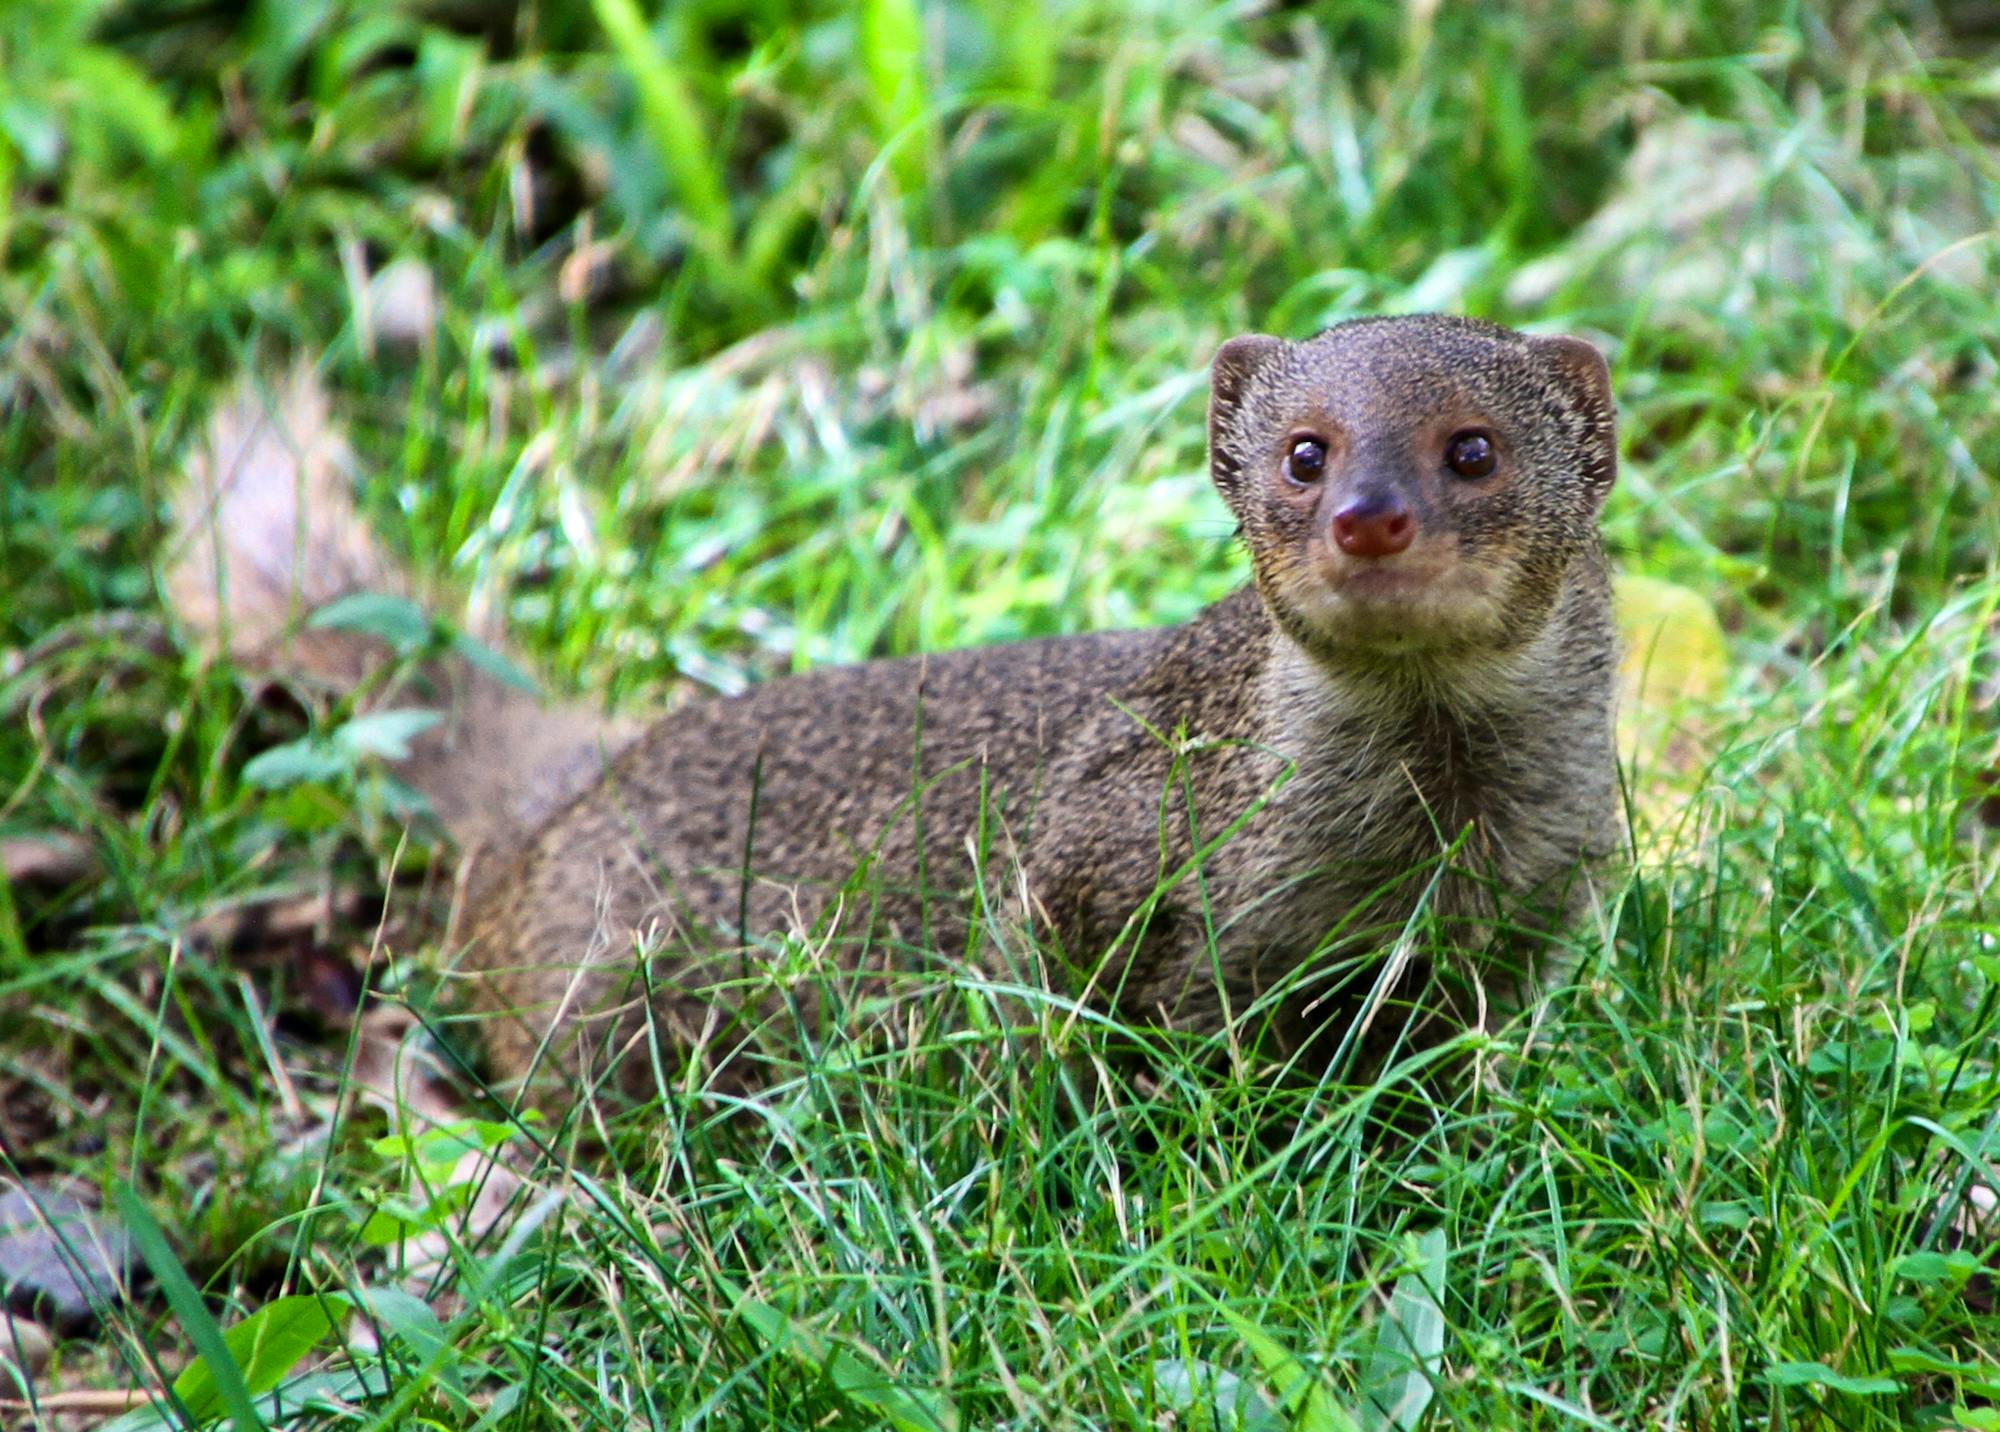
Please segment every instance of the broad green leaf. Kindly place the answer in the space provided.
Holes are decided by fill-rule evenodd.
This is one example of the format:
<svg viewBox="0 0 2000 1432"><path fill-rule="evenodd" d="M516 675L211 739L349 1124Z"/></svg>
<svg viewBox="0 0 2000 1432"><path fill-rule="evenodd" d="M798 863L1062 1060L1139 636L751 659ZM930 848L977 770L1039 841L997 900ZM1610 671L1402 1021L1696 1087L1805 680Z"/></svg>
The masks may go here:
<svg viewBox="0 0 2000 1432"><path fill-rule="evenodd" d="M1981 1270L1980 1258L1970 1251L1961 1249L1946 1253L1927 1251L1907 1254L1895 1260L1890 1269L1891 1277L1921 1284L1936 1283L1962 1283Z"/></svg>
<svg viewBox="0 0 2000 1432"><path fill-rule="evenodd" d="M302 1294L277 1298L263 1305L221 1335L247 1392L253 1397L274 1389L294 1366L324 1340L333 1327L333 1315L348 1308L347 1298L339 1294L318 1295ZM204 1420L220 1411L225 1400L209 1357L203 1354L182 1371L173 1384L174 1392L196 1417Z"/></svg>
<svg viewBox="0 0 2000 1432"><path fill-rule="evenodd" d="M268 808L269 814L287 829L296 833L309 834L329 829L350 817L352 810L351 804L337 795L325 781L309 778L282 782L280 787L285 792L282 799L273 801ZM251 784L267 789L258 781L252 779Z"/></svg>
<svg viewBox="0 0 2000 1432"><path fill-rule="evenodd" d="M1419 1270L1398 1278L1386 1314L1377 1326L1375 1345L1365 1377L1363 1425L1367 1432L1414 1432L1431 1401L1441 1369L1446 1325L1438 1299L1446 1285L1447 1245L1443 1229L1434 1227L1414 1241Z"/></svg>
<svg viewBox="0 0 2000 1432"><path fill-rule="evenodd" d="M854 1405L886 1420L898 1432L955 1432L960 1425L955 1404L940 1390L914 1388L893 1381L888 1373L835 1339L763 1302L746 1298L738 1303L736 1313L771 1349L823 1374Z"/></svg>
<svg viewBox="0 0 2000 1432"><path fill-rule="evenodd" d="M259 789L276 790L301 784L330 782L353 771L356 763L352 754L340 751L324 738L308 737L279 745L261 753L246 763L243 773L246 782Z"/></svg>
<svg viewBox="0 0 2000 1432"><path fill-rule="evenodd" d="M1236 1374L1198 1359L1157 1359L1150 1368L1155 1396L1180 1419L1177 1425L1195 1429L1212 1429L1216 1432L1260 1432L1267 1427L1274 1430L1283 1425L1276 1410L1256 1387Z"/></svg>
<svg viewBox="0 0 2000 1432"><path fill-rule="evenodd" d="M1002 59L1002 69L1007 81L1028 95L1039 97L1047 93L1054 73L1055 49L1062 33L1052 15L1044 15L1041 23L1023 24L1020 10L1006 0L979 0L977 8L985 22L992 43Z"/></svg>
<svg viewBox="0 0 2000 1432"><path fill-rule="evenodd" d="M423 151L443 159L464 144L464 132L485 62L484 46L479 41L425 26L419 43L415 71L420 83Z"/></svg>
<svg viewBox="0 0 2000 1432"><path fill-rule="evenodd" d="M144 71L113 49L94 45L77 49L67 57L68 78L75 100L109 122L119 134L150 159L161 159L174 147L180 131L170 103Z"/></svg>
<svg viewBox="0 0 2000 1432"><path fill-rule="evenodd" d="M503 654L463 633L456 633L451 640L452 650L471 665L505 684L530 695L539 694L537 683Z"/></svg>
<svg viewBox="0 0 2000 1432"><path fill-rule="evenodd" d="M1222 1316L1250 1350L1273 1387L1280 1408L1289 1414L1292 1432L1360 1432L1357 1422L1334 1401L1321 1380L1268 1332L1239 1314L1223 1309Z"/></svg>
<svg viewBox="0 0 2000 1432"><path fill-rule="evenodd" d="M393 761L408 758L409 742L418 735L436 725L441 718L436 711L398 708L371 712L348 720L333 733L331 740L336 749L354 756L370 755Z"/></svg>
<svg viewBox="0 0 2000 1432"><path fill-rule="evenodd" d="M1889 1349L1887 1360L1889 1370L1895 1372L1945 1375L1960 1379L1962 1391L1989 1391L1993 1384L1989 1370L1973 1363L1961 1362L1942 1356L1931 1350L1908 1346L1899 1346Z"/></svg>
<svg viewBox="0 0 2000 1432"><path fill-rule="evenodd" d="M469 1203L474 1191L468 1182L446 1185L427 1199L384 1197L363 1222L356 1235L360 1242L371 1247L390 1246L439 1228Z"/></svg>
<svg viewBox="0 0 2000 1432"><path fill-rule="evenodd" d="M892 149L890 164L906 195L919 196L925 186L927 162L924 126L928 105L924 73L923 21L915 0L863 0L861 11L861 50L882 145Z"/></svg>
<svg viewBox="0 0 2000 1432"><path fill-rule="evenodd" d="M386 1134L371 1144L371 1150L382 1158L413 1161L424 1169L427 1177L441 1179L452 1170L464 1155L475 1152L490 1152L518 1134L518 1127L503 1122L468 1118L409 1134Z"/></svg>
<svg viewBox="0 0 2000 1432"><path fill-rule="evenodd" d="M434 627L433 621L418 605L406 598L379 592L359 592L337 599L314 611L307 621L308 627L348 631L378 637L405 654L420 649L430 640Z"/></svg>
<svg viewBox="0 0 2000 1432"><path fill-rule="evenodd" d="M252 1399L259 1417L292 1419L277 1425L294 1426L302 1407L312 1405L346 1407L391 1396L395 1388L380 1367L350 1362L339 1369L308 1372L282 1381L279 1386ZM162 1428L185 1432L188 1421L163 1401L155 1406L139 1408L97 1428L94 1432L150 1432Z"/></svg>
<svg viewBox="0 0 2000 1432"><path fill-rule="evenodd" d="M456 1356L434 1311L426 1302L405 1290L392 1286L373 1286L358 1292L355 1300L377 1319L390 1335L404 1345L418 1365L431 1370L452 1394L463 1397L463 1388Z"/></svg>

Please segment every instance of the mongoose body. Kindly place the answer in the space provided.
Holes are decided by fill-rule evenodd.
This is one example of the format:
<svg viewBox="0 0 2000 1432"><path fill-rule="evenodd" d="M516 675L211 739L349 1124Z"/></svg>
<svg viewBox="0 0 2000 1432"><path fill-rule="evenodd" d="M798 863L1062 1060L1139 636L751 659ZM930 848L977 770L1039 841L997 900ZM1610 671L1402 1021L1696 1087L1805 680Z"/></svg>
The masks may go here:
<svg viewBox="0 0 2000 1432"><path fill-rule="evenodd" d="M479 858L465 953L497 1073L509 1080L596 1074L636 1042L727 1065L747 1023L775 1004L757 963L771 933L796 932L843 968L876 971L946 959L1012 977L1029 950L1057 951L1074 990L1128 1018L1213 1033L1289 982L1294 992L1260 1007L1257 1034L1287 1052L1354 1025L1385 955L1416 964L1446 953L1510 998L1542 934L1574 916L1620 838L1611 716L1615 638L1595 517L1615 473L1612 404L1603 360L1577 339L1528 337L1472 320L1420 317L1354 321L1305 342L1237 338L1217 354L1210 414L1211 473L1250 548L1255 582L1179 628L1059 638L818 672L683 708L654 722L556 813ZM520 762L576 761L573 751L521 752ZM637 1056L622 1062L640 1088L654 1062Z"/></svg>
<svg viewBox="0 0 2000 1432"><path fill-rule="evenodd" d="M1600 360L1580 343L1530 340L1463 320L1414 319L1346 325L1304 345L1240 339L1220 356L1211 426L1214 472L1250 546L1259 580L1182 628L1055 639L840 669L781 681L663 718L612 764L607 779L545 825L481 900L470 938L499 1067L518 1074L586 1032L615 1050L586 1013L623 1006L632 1030L636 931L656 950L652 1004L682 1046L716 1039L715 1010L743 969L727 952L762 932L814 929L843 960L1006 959L1001 940L965 950L963 917L980 850L989 901L1061 946L1077 982L1128 1016L1213 1031L1319 956L1329 969L1266 1022L1282 1047L1351 1015L1373 984L1355 958L1391 945L1422 904L1457 947L1496 953L1494 924L1531 930L1567 916L1585 891L1582 868L1617 844L1610 696L1616 662L1595 514L1612 472L1609 395ZM1494 471L1469 478L1446 467L1448 444L1468 432L1487 444ZM1322 472L1298 473L1291 446L1318 443ZM1335 519L1358 508L1364 528L1342 548ZM1496 983L1510 987L1526 960L1513 951Z"/></svg>

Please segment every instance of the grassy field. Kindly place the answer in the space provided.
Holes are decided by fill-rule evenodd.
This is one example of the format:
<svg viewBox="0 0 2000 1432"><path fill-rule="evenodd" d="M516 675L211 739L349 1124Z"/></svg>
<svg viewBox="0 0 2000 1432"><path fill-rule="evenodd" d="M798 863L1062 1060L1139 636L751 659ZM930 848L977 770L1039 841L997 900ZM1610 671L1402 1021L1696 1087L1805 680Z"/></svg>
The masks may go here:
<svg viewBox="0 0 2000 1432"><path fill-rule="evenodd" d="M124 1207L162 1278L94 1342L69 1343L38 1390L154 1386L209 1352L148 1421L356 1427L2000 1428L2000 1322L1956 1230L2000 1143L2000 927L1993 913L2000 701L2000 17L1974 0L1877 6L1662 0L1501 6L1056 0L1034 15L1001 0L687 0L654 19L624 0L27 1L0 19L0 837L80 836L54 875L0 882L0 1173L77 1175ZM633 709L838 660L1185 618L1245 575L1202 461L1206 358L1239 330L1302 335L1354 314L1436 308L1591 336L1613 356L1625 461L1604 525L1619 565L1710 597L1728 633L1727 693L1696 720L1700 752L1641 813L1644 860L1599 924L1573 935L1574 980L1533 1017L1369 1075L1303 1084L1163 1046L1144 1081L1071 1078L1115 1033L1044 1010L1072 1062L1022 1059L978 986L940 987L937 1018L898 1042L841 1041L747 1114L694 1091L535 1164L516 1219L445 1253L437 1298L404 1267L456 1147L397 1139L379 1110L335 1108L349 1038L312 973L364 955L384 995L426 1009L440 860L404 841L365 770L247 781L252 756L342 719L336 703L273 701L177 644L156 586L167 494L190 442L237 373L318 363L355 447L360 498L377 532L440 590L506 613L519 649L553 684ZM296 940L203 938L232 910L333 892L332 914ZM490 1129L523 1154L550 1131Z"/></svg>

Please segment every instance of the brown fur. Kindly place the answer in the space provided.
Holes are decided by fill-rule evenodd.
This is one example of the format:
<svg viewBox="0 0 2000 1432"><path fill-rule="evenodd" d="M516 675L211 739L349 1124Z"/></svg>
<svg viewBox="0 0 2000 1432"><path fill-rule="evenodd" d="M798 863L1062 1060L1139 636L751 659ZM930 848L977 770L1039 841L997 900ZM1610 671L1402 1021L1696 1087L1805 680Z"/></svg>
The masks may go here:
<svg viewBox="0 0 2000 1432"><path fill-rule="evenodd" d="M810 673L676 711L653 724L567 805L531 828L510 857L488 857L465 952L496 1068L506 1078L597 1072L599 1051L622 1053L634 1089L652 1074L640 1041L676 1065L694 1051L716 1062L776 1011L811 1022L827 1013L770 972L768 935L791 931L834 969L871 972L944 959L1007 975L1029 927L1065 953L1064 980L1128 1017L1215 1032L1278 985L1291 987L1262 1030L1269 1047L1291 1051L1364 1024L1395 973L1444 951L1509 995L1532 965L1536 933L1573 916L1587 897L1592 869L1619 846L1610 709L1615 669L1608 583L1594 522L1616 465L1604 363L1578 340L1527 338L1481 322L1429 317L1351 322L1305 342L1235 339L1217 354L1210 419L1212 472L1251 553L1255 582L1183 627L1040 641ZM1417 516L1417 539L1396 557L1349 559L1327 537L1332 508L1362 489L1392 492ZM577 760L576 739L544 739L529 720L481 763L526 775ZM1445 471L1438 453L1467 426L1492 433L1502 466L1476 483ZM1325 478L1303 486L1285 476L1285 453L1301 431L1328 443ZM443 807L467 804L436 786L468 777L443 760L411 777ZM1000 931L967 940L976 876ZM1418 940L1423 910L1444 942Z"/></svg>

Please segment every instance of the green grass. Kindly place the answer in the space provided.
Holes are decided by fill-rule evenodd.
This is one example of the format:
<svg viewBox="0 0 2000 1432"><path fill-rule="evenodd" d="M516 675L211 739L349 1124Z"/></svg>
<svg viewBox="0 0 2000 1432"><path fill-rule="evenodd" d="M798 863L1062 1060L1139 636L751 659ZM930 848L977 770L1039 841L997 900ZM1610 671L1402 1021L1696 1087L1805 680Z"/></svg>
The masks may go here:
<svg viewBox="0 0 2000 1432"><path fill-rule="evenodd" d="M1991 1159L2000 1112L1994 836L1975 811L1991 777L2000 511L2000 91L1978 7L1746 4L1220 7L1171 0L1054 4L1031 26L998 3L697 2L633 20L630 5L38 4L0 13L0 834L78 832L94 869L0 900L0 1169L133 1184L202 1303L169 1276L96 1344L63 1349L62 1386L169 1379L222 1333L243 1377L182 1389L189 1414L298 1426L731 1426L1336 1427L1399 1377L1394 1330L1443 1316L1429 1427L2000 1427L2000 1322L1979 1307L1946 1226ZM750 1110L677 1089L587 1157L557 1138L511 1228L451 1254L456 1301L399 1302L391 1207L450 1160L390 1143L367 1107L332 1118L346 1036L309 1031L302 967L280 951L245 967L193 938L197 920L260 896L395 886L376 983L423 1002L443 863L400 841L366 782L259 790L243 766L312 721L175 646L154 585L167 491L187 444L234 373L314 356L355 439L363 504L385 539L444 587L497 603L554 682L634 707L831 661L1186 617L1244 575L1201 459L1205 359L1232 332L1306 333L1348 314L1432 306L1594 335L1613 352L1626 460L1605 524L1620 563L1709 593L1731 634L1730 694L1708 721L1716 754L1659 817L1670 835L1573 950L1575 977L1530 1023L1303 1086L1154 1039L1145 1074L1093 1063L1121 1041L1054 1002L959 983L843 1035ZM367 310L368 276L400 258L435 276L435 333L401 346ZM324 1363L263 1404L282 1348L336 1316ZM1633 154L1669 134L1662 166L1622 183ZM367 952L374 908L330 936ZM381 1329L371 1353L344 1312L365 1304Z"/></svg>

